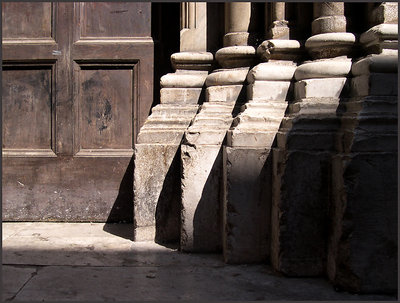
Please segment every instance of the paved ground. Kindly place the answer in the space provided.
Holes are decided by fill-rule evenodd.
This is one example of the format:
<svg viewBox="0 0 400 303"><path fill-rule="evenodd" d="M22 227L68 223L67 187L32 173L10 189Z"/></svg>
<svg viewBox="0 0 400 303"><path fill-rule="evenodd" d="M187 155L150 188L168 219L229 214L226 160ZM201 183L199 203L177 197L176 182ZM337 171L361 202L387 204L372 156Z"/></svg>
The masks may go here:
<svg viewBox="0 0 400 303"><path fill-rule="evenodd" d="M110 225L87 223L2 223L3 235L3 300L28 301L121 301L148 300L200 300L204 301L237 300L245 301L262 300L333 300L386 300L395 301L394 297L379 295L354 295L343 292L336 292L326 280L313 278L286 278L276 274L266 265L233 266L224 264L220 255L179 253L176 249L164 247L151 242L132 242L130 238L132 231L132 225Z"/></svg>

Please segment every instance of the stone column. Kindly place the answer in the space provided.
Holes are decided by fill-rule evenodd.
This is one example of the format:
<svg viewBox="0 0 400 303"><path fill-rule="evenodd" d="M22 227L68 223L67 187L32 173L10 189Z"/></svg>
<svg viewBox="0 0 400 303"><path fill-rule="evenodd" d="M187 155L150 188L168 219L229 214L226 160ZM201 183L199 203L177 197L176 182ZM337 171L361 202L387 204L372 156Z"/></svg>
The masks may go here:
<svg viewBox="0 0 400 303"><path fill-rule="evenodd" d="M206 102L201 107L192 124L186 132L184 141L181 148L182 174L181 186L182 194L181 229L181 250L195 252L213 252L220 251L222 247L222 224L220 190L222 175L222 146L227 132L233 120L233 112L236 105L245 101L244 83L250 66L255 61L255 48L247 45L248 37L248 28L250 21L251 3L225 3L225 25L224 48L217 51L216 56L217 61L223 68L212 72L206 79Z"/></svg>
<svg viewBox="0 0 400 303"><path fill-rule="evenodd" d="M277 136L277 147L273 151L273 168L272 239L271 261L275 269L287 275L296 276L307 276L320 275L326 273L326 237L329 227L328 223L329 191L331 158L334 151L334 138L339 122L336 116L336 111L340 100L346 92L347 78L351 68L351 59L346 56L350 54L356 36L346 32L346 21L343 15L344 3L323 2L314 4L314 13L315 19L312 23L312 36L306 41L305 46L313 61L308 61L297 67L295 74L295 101L289 105Z"/></svg>
<svg viewBox="0 0 400 303"><path fill-rule="evenodd" d="M227 263L246 263L267 261L270 253L270 244L271 178L271 169L272 161L270 152L290 97L289 89L296 67L300 45L298 41L292 40L283 40L283 36L288 37L288 30L287 23L284 19L285 3L279 3L272 6L273 21L270 35L272 39L264 41L257 49L257 54L263 62L251 69L247 77L247 96L248 102L242 106L240 114L236 117L227 135L227 143L223 150L223 221L224 225L223 242L223 248L224 258ZM283 31L278 29L284 23L286 34L282 35Z"/></svg>
<svg viewBox="0 0 400 303"><path fill-rule="evenodd" d="M360 40L366 56L355 62L352 67L351 98L343 106L340 130L336 138L337 155L333 158L332 177L332 225L328 250L328 276L336 287L356 293L397 293L398 210L398 114L397 110L398 96L398 28L397 21L398 3L382 3L371 12L372 19L381 22L360 36Z"/></svg>
<svg viewBox="0 0 400 303"><path fill-rule="evenodd" d="M232 46L237 46L239 45L244 46L248 45L249 31L250 20L251 14L251 2L231 2L229 3L225 3L225 26L224 45L225 47Z"/></svg>
<svg viewBox="0 0 400 303"><path fill-rule="evenodd" d="M208 72L212 69L213 57L211 53L206 52L206 3L186 3L181 11L183 23L181 34L181 52L171 55L171 62L176 72L161 76L160 104L154 107L151 114L140 131L135 149L134 194L134 207L135 241L155 240L159 242L179 241L180 235L180 145L185 131L197 112L199 104L204 101L204 85Z"/></svg>
<svg viewBox="0 0 400 303"><path fill-rule="evenodd" d="M272 2L271 5L271 17L272 23L269 27L268 34L269 34L269 38L276 39L289 39L289 32L288 21L286 21L285 16L285 2Z"/></svg>
<svg viewBox="0 0 400 303"><path fill-rule="evenodd" d="M181 20L180 43L180 51L183 52L187 51L191 52L196 51L205 52L207 49L206 41L207 29L206 23L207 21L207 2L181 2Z"/></svg>

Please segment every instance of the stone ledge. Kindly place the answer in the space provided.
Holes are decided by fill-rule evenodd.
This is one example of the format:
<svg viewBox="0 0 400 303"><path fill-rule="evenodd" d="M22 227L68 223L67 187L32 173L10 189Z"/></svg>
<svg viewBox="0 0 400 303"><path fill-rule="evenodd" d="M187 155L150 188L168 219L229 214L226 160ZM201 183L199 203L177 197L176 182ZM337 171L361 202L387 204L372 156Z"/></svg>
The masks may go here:
<svg viewBox="0 0 400 303"><path fill-rule="evenodd" d="M311 22L312 29L312 33L313 35L325 33L329 33L346 32L346 17L343 15L334 15L330 16L326 16L320 17Z"/></svg>
<svg viewBox="0 0 400 303"><path fill-rule="evenodd" d="M291 83L290 81L257 81L247 86L247 98L254 101L259 100L267 101L268 100L274 101L277 100L286 100L289 94L290 96L289 90Z"/></svg>
<svg viewBox="0 0 400 303"><path fill-rule="evenodd" d="M299 81L300 80L310 79L317 78L327 78L346 77L349 75L352 65L351 59L345 59L339 60L330 60L330 59L315 61L316 62L305 63L298 66L295 72L295 79Z"/></svg>
<svg viewBox="0 0 400 303"><path fill-rule="evenodd" d="M243 87L243 85L222 85L218 86L215 86L207 87L206 92L206 101L211 102L220 102L233 103L237 102L241 94Z"/></svg>
<svg viewBox="0 0 400 303"><path fill-rule="evenodd" d="M396 24L380 24L371 28L360 36L360 43L365 44L366 46L385 40L398 40L398 25Z"/></svg>
<svg viewBox="0 0 400 303"><path fill-rule="evenodd" d="M180 53L175 53L171 55L171 62L172 66L176 69L193 70L204 70L208 71L212 69L212 65L214 60L213 54L209 52L178 52Z"/></svg>
<svg viewBox="0 0 400 303"><path fill-rule="evenodd" d="M364 75L374 73L398 73L398 56L390 55L380 55L370 55L356 62L352 66L352 75L357 76Z"/></svg>
<svg viewBox="0 0 400 303"><path fill-rule="evenodd" d="M369 73L371 74L363 75L352 78L350 92L352 96L365 96L369 95L378 96L398 96L398 73Z"/></svg>
<svg viewBox="0 0 400 303"><path fill-rule="evenodd" d="M247 81L250 85L256 81L263 81L267 80L278 81L290 81L293 77L296 70L296 66L293 62L292 65L285 65L267 62L265 63L261 63L256 66L250 70L247 76Z"/></svg>
<svg viewBox="0 0 400 303"><path fill-rule="evenodd" d="M313 98L322 97L326 97L339 98L347 89L345 85L348 79L344 77L338 77L336 78L310 79L302 80L295 83L295 99Z"/></svg>
<svg viewBox="0 0 400 303"><path fill-rule="evenodd" d="M279 60L283 60L296 61L302 57L302 53L300 43L296 40L275 39L271 39L263 42L259 45L257 49L257 53L263 61L268 61L272 59Z"/></svg>
<svg viewBox="0 0 400 303"><path fill-rule="evenodd" d="M398 22L398 3L396 2L384 2L373 10L372 13L372 18L374 23L377 24L385 23L386 24L397 24Z"/></svg>
<svg viewBox="0 0 400 303"><path fill-rule="evenodd" d="M216 59L221 66L225 68L240 67L245 67L253 65L256 59L256 51L254 47L250 46L229 46L218 50L215 55Z"/></svg>
<svg viewBox="0 0 400 303"><path fill-rule="evenodd" d="M238 129L227 131L227 146L232 147L242 147L261 148L272 147L273 142L274 142L277 131L265 130L260 130L260 128L255 129L246 129L242 131L236 130Z"/></svg>
<svg viewBox="0 0 400 303"><path fill-rule="evenodd" d="M351 51L356 41L355 34L344 32L346 33L327 33L315 35L307 39L305 45L306 50L309 52L312 58L327 58L336 57L349 54Z"/></svg>
<svg viewBox="0 0 400 303"><path fill-rule="evenodd" d="M170 73L162 76L160 80L160 84L162 88L202 88L207 77L208 73L204 72L205 73Z"/></svg>
<svg viewBox="0 0 400 303"><path fill-rule="evenodd" d="M204 89L200 88L190 88L164 87L166 88L161 88L160 93L160 104L172 104L176 103L191 104L196 104L201 103L201 95Z"/></svg>
<svg viewBox="0 0 400 303"><path fill-rule="evenodd" d="M249 67L243 67L245 68L223 69L217 70L212 73L208 75L205 82L207 87L213 86L217 86L232 85L242 84L245 82L247 75L249 71Z"/></svg>

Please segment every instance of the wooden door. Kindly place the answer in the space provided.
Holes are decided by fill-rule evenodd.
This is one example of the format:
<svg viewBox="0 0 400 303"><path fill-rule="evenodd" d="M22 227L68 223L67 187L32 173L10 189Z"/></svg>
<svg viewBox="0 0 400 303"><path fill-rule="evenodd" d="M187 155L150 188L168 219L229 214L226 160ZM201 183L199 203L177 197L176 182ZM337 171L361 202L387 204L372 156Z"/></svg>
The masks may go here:
<svg viewBox="0 0 400 303"><path fill-rule="evenodd" d="M153 41L151 37L151 3L109 2L52 3L48 2L2 2L3 63L2 80L2 142L3 164L2 187L3 220L78 221L132 221L133 198L132 179L133 167L132 155L137 133L149 113L152 102L153 80Z"/></svg>

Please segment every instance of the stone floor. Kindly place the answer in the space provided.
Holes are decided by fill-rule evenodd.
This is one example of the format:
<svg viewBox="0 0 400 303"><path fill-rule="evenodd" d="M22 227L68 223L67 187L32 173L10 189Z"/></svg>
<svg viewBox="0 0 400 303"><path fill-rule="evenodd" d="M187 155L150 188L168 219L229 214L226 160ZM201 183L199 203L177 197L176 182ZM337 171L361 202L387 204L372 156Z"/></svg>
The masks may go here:
<svg viewBox="0 0 400 303"><path fill-rule="evenodd" d="M213 301L228 300L232 301L275 300L323 300L327 301L346 300L395 301L395 297L380 295L354 295L344 292L336 292L326 280L321 278L286 278L273 272L269 266L264 264L235 266L223 264L221 255L180 253L175 248L161 246L151 242L131 242L132 225L114 225L95 223L2 223L2 243L3 277L2 282L3 300L28 301L121 301L148 300L192 300Z"/></svg>

